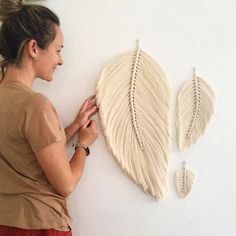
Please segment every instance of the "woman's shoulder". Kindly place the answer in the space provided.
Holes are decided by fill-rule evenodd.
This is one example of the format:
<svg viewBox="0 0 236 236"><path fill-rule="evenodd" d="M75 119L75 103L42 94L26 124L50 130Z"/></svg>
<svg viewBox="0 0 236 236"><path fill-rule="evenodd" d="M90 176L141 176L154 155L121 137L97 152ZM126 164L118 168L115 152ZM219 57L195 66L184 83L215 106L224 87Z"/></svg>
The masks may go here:
<svg viewBox="0 0 236 236"><path fill-rule="evenodd" d="M39 108L42 107L49 107L53 106L52 103L49 98L44 95L44 94L38 92L34 92L29 95L29 96L26 100L26 105L27 107L31 107L31 106Z"/></svg>

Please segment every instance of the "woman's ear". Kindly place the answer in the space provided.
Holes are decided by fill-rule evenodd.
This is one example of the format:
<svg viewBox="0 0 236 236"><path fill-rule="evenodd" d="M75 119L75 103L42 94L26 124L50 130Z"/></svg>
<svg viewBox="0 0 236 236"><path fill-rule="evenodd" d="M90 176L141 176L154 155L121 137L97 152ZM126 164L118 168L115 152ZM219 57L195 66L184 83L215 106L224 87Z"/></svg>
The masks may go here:
<svg viewBox="0 0 236 236"><path fill-rule="evenodd" d="M35 61L37 59L39 51L38 49L38 45L36 40L32 39L28 42L28 47L27 45L29 54Z"/></svg>

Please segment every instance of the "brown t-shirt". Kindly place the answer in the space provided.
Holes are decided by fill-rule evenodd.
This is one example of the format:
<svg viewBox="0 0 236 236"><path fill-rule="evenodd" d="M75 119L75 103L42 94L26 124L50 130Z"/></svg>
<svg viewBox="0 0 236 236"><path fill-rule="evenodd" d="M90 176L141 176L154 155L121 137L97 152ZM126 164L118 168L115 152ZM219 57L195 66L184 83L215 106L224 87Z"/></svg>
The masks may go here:
<svg viewBox="0 0 236 236"><path fill-rule="evenodd" d="M71 223L71 219L68 212L67 199L59 195L51 185L39 164L35 155L36 152L50 144L63 140L66 143L65 133L62 125L58 118L57 112L51 103L44 95L34 92L20 82L12 82L10 83L0 84L0 225L4 225L28 229L46 229L53 228L57 230L67 231Z"/></svg>

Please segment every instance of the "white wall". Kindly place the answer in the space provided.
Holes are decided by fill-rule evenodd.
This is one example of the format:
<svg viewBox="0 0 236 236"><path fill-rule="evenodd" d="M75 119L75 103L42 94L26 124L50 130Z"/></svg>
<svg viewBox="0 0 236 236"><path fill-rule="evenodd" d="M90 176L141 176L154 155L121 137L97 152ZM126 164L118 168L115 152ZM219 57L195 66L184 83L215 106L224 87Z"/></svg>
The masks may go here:
<svg viewBox="0 0 236 236"><path fill-rule="evenodd" d="M52 100L65 126L70 123L81 105L83 100L93 93L95 84L101 70L112 57L135 47L135 40L139 37L141 48L154 57L164 70L171 84L173 93L172 101L175 105L176 94L183 82L192 77L192 67L196 66L198 74L211 84L217 94L216 112L204 137L188 151L182 154L177 150L175 138L174 121L174 106L172 119L173 137L172 152L169 173L169 195L163 202L157 202L143 192L128 178L122 172L107 149L102 133L95 144L91 148L91 153L86 162L86 169L79 185L71 197L71 211L73 219L74 236L173 236L207 236L236 235L235 223L236 201L235 172L236 160L235 148L236 134L236 84L235 80L236 70L236 1L232 0L121 0L73 0L69 1L49 0L41 2L56 12L60 17L65 39L65 46L63 50L64 65L56 73L53 82L49 84L41 81L36 82L35 90L42 92ZM197 178L193 191L186 199L180 199L174 189L173 180L175 171L180 168L183 160L187 161L189 167L195 171ZM71 144L68 148L68 154L73 155Z"/></svg>

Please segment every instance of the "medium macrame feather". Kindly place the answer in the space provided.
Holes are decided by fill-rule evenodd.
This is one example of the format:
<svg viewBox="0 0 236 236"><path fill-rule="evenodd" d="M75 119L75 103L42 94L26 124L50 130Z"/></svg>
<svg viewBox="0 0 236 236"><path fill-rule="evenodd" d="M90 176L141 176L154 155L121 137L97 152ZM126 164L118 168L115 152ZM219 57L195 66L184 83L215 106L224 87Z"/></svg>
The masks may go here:
<svg viewBox="0 0 236 236"><path fill-rule="evenodd" d="M170 104L170 89L166 78L160 66L148 55L137 47L137 49L117 57L107 64L101 74L96 87L97 104L99 107L99 115L101 124L108 148L110 150L120 166L132 179L136 183L146 192L158 199L162 199L167 191L167 171L170 148L170 124L169 120Z"/></svg>
<svg viewBox="0 0 236 236"><path fill-rule="evenodd" d="M186 168L186 164L184 161L183 168L180 170L176 171L175 179L175 183L176 189L179 195L184 198L185 197L191 192L194 182L195 178L195 174L193 172Z"/></svg>
<svg viewBox="0 0 236 236"><path fill-rule="evenodd" d="M195 75L195 69L193 79L188 81L184 83L178 95L177 102L177 117L176 121L177 131L177 138L179 149L182 151L189 148L192 145L204 134L207 126L211 118L214 111L214 100L215 96L213 91L209 84L199 77Z"/></svg>

